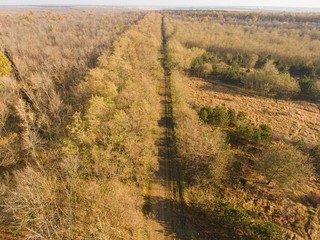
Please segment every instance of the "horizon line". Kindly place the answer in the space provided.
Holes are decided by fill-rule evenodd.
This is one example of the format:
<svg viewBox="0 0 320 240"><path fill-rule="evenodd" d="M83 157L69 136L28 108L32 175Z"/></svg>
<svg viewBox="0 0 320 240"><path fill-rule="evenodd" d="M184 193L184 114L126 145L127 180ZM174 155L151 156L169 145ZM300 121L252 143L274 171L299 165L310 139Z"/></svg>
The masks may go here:
<svg viewBox="0 0 320 240"><path fill-rule="evenodd" d="M312 10L316 11L316 10L320 11L320 7L305 7L283 6L278 6L264 5L260 6L246 5L236 5L232 6L224 5L201 5L197 6L189 5L143 5L135 4L131 5L127 4L114 4L116 5L106 4L1 4L0 2L0 7L119 7L124 8L122 7L128 8L126 7L143 8L149 7L158 8L162 8L166 9L169 8L192 9L204 9L202 8L209 9L215 9L219 8L225 9L223 8L230 9L237 9L241 8L246 9L246 8L253 9L262 10L267 8L272 9L292 9L290 10L297 9Z"/></svg>

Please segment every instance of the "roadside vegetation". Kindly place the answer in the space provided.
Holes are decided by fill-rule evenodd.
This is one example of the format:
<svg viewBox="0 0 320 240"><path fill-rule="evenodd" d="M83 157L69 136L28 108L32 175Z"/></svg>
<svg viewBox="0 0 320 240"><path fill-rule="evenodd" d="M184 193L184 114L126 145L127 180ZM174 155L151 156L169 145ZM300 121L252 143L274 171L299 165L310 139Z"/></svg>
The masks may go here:
<svg viewBox="0 0 320 240"><path fill-rule="evenodd" d="M185 182L184 189L185 199L191 219L202 227L206 226L208 231L217 238L240 239L285 239L289 236L297 236L303 238L309 234L305 231L306 223L314 232L313 238L317 232L315 225L319 220L316 216L308 214L308 200L317 198L311 192L316 191L317 187L311 179L315 176L314 167L314 159L308 155L308 151L295 147L293 142L287 143L280 141L275 141L271 126L266 123L255 125L245 112L225 107L222 100L222 105L215 104L210 106L195 104L194 100L201 97L201 91L197 92L197 96L191 97L190 83L193 77L202 78L212 81L219 79L226 84L251 89L260 95L272 97L277 101L278 95L285 94L291 97L299 92L299 81L291 76L289 72L281 71L273 60L267 59L260 65L260 56L254 55L242 60L240 55L227 55L229 50L220 50L216 55L209 46L210 39L203 40L201 34L225 36L226 32L219 34L219 30L210 32L211 27L204 22L197 22L192 18L185 21L175 20L174 14L166 19L166 24L168 65L171 70L173 105L177 154L182 167L183 177ZM288 225L287 219L289 215L297 221L296 225ZM292 215L294 211L299 211L302 216L299 220ZM289 202L292 207L292 211L285 213L286 206ZM220 27L224 30L228 29L229 25ZM276 211L282 215L278 217L274 215ZM194 44L189 43L194 35ZM280 203L283 198L288 202ZM272 210L266 210L268 205ZM223 39L227 44L229 40ZM205 218L210 219L209 223Z"/></svg>
<svg viewBox="0 0 320 240"><path fill-rule="evenodd" d="M12 112L2 114L4 119L1 130L2 174L4 181L1 186L2 202L1 204L19 230L26 231L29 239L140 239L148 236L142 209L143 200L142 195L147 188L157 164L155 141L157 134L160 101L158 95L158 84L164 72L158 59L161 42L161 16L157 14L150 14L133 26L114 41L111 55L107 50L98 58L97 63L75 87L72 93L77 104L76 109L65 126L60 124L67 115L73 112L64 110L65 105L50 78L40 78L33 80L37 87L35 92L29 91L31 102L26 102L18 93L19 85L12 79L0 78L6 88L1 88L7 109ZM18 119L19 126L9 126L14 119ZM28 87L28 82L23 82L23 86ZM8 129L17 131L9 134Z"/></svg>

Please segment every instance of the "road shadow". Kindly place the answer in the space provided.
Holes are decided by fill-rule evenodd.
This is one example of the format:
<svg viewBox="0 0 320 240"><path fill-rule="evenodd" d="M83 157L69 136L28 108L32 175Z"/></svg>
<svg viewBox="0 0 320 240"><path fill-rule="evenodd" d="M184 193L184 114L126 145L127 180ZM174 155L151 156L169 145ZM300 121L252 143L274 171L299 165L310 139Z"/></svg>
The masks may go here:
<svg viewBox="0 0 320 240"><path fill-rule="evenodd" d="M196 232L194 228L195 227L191 227L191 223L188 218L184 216L184 214L181 210L182 208L180 203L174 200L166 198L160 197L150 197L143 207L143 211L144 215L156 221L161 225L163 230L159 230L159 232L169 239L189 240L212 239L210 238L202 238L200 233ZM162 208L158 208L159 205Z"/></svg>

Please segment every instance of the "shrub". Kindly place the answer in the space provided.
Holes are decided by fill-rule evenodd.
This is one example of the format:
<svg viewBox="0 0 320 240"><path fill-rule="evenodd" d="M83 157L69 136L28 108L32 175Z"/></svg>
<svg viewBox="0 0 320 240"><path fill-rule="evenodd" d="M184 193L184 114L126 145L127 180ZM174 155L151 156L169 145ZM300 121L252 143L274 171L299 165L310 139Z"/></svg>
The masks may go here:
<svg viewBox="0 0 320 240"><path fill-rule="evenodd" d="M229 124L231 125L235 125L237 120L237 115L235 110L230 108L231 109L228 109Z"/></svg>
<svg viewBox="0 0 320 240"><path fill-rule="evenodd" d="M227 109L223 106L216 106L214 109L210 107L204 107L200 110L199 115L200 119L201 119L206 123L211 124L216 126L225 127L229 126L232 124L236 124L236 113L234 109Z"/></svg>
<svg viewBox="0 0 320 240"><path fill-rule="evenodd" d="M316 207L320 205L320 195L314 192L311 192L307 195L306 195L302 202L306 204L310 204L312 207L316 208L318 208Z"/></svg>
<svg viewBox="0 0 320 240"><path fill-rule="evenodd" d="M318 145L314 147L311 151L311 156L314 157L314 164L316 169L319 175L320 173L320 145Z"/></svg>
<svg viewBox="0 0 320 240"><path fill-rule="evenodd" d="M242 121L244 121L246 119L246 115L245 112L241 111L237 114L237 120Z"/></svg>
<svg viewBox="0 0 320 240"><path fill-rule="evenodd" d="M12 70L10 61L8 60L2 52L0 52L0 77L8 76L10 74Z"/></svg>
<svg viewBox="0 0 320 240"><path fill-rule="evenodd" d="M249 215L245 210L236 206L231 203L225 203L220 201L215 204L212 213L213 218L214 216L214 222L219 226L219 230L224 232L220 233L222 234L224 239L241 239L254 240L258 239L269 240L282 240L282 233L281 228L277 225L271 222L264 222L256 220Z"/></svg>
<svg viewBox="0 0 320 240"><path fill-rule="evenodd" d="M238 85L240 84L242 79L242 75L241 75L239 67L230 67L223 71L222 70L221 76L221 80L227 83Z"/></svg>
<svg viewBox="0 0 320 240"><path fill-rule="evenodd" d="M294 65L290 66L289 71L291 75L298 77L302 77L306 76L307 77L311 77L316 75L316 68L312 65L302 64L298 64L300 65Z"/></svg>
<svg viewBox="0 0 320 240"><path fill-rule="evenodd" d="M213 70L212 61L212 57L209 53L205 52L199 57L197 57L192 61L191 66L191 70L190 68L191 75L198 77L207 77L211 74Z"/></svg>
<svg viewBox="0 0 320 240"><path fill-rule="evenodd" d="M320 145L316 145L318 146L313 147L311 151L312 156L317 157L315 158L320 158Z"/></svg>
<svg viewBox="0 0 320 240"><path fill-rule="evenodd" d="M242 139L248 141L254 140L253 139L255 134L255 130L254 129L250 124L244 123L238 126L235 133L237 139Z"/></svg>
<svg viewBox="0 0 320 240"><path fill-rule="evenodd" d="M265 142L270 142L272 134L272 130L270 126L266 124L262 124L256 129L251 125L245 122L246 118L246 114L243 112L236 113L235 109L227 109L223 106L217 106L214 108L208 107L204 107L200 109L199 114L200 119L204 122L215 126L224 127L236 127L235 130L230 133L230 137L235 141L241 140L250 141L254 141L258 143L262 141Z"/></svg>
<svg viewBox="0 0 320 240"><path fill-rule="evenodd" d="M260 169L267 178L267 184L273 181L275 181L283 187L296 186L305 184L309 179L313 172L312 166L307 157L298 150L291 145L287 145L283 143L278 143L277 145L273 145L263 150L260 160L258 165Z"/></svg>
<svg viewBox="0 0 320 240"><path fill-rule="evenodd" d="M301 89L301 94L308 99L319 99L320 97L320 80L316 80L305 76L299 81L300 91Z"/></svg>
<svg viewBox="0 0 320 240"><path fill-rule="evenodd" d="M305 139L300 139L298 140L293 142L293 144L297 149L301 151L305 150L306 146L306 144L304 140Z"/></svg>
<svg viewBox="0 0 320 240"><path fill-rule="evenodd" d="M268 60L268 58L259 56L257 61L256 62L254 66L254 68L258 68L259 69L263 68L266 63Z"/></svg>
<svg viewBox="0 0 320 240"><path fill-rule="evenodd" d="M230 121L228 112L226 108L222 106L216 106L213 110L212 114L211 123L212 124L219 126L221 126L225 127L229 125Z"/></svg>
<svg viewBox="0 0 320 240"><path fill-rule="evenodd" d="M264 222L258 221L254 224L253 225L253 231L255 234L256 239L273 240L279 240L283 239L281 227L271 222Z"/></svg>
<svg viewBox="0 0 320 240"><path fill-rule="evenodd" d="M200 119L206 123L209 123L209 117L210 119L213 113L212 108L210 107L204 107L200 109L199 115Z"/></svg>
<svg viewBox="0 0 320 240"><path fill-rule="evenodd" d="M289 74L283 73L279 73L276 67L269 60L262 69L253 72L245 74L247 75L242 79L243 87L255 90L262 93L267 93L271 92L275 93L290 92L294 92L298 91L298 85L295 79L291 78Z"/></svg>
<svg viewBox="0 0 320 240"><path fill-rule="evenodd" d="M257 128L255 132L256 140L258 142L262 141L269 142L271 141L272 134L272 130L270 126L266 124L263 124L261 125Z"/></svg>

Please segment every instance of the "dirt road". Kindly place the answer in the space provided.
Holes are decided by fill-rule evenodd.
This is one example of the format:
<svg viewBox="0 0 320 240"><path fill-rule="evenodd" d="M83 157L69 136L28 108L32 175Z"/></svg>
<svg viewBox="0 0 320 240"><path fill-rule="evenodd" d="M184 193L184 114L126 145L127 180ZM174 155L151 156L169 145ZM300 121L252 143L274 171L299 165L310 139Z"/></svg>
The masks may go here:
<svg viewBox="0 0 320 240"><path fill-rule="evenodd" d="M160 134L157 143L158 147L159 169L156 173L154 181L151 185L150 194L150 213L149 211L150 220L148 223L149 235L149 239L153 240L170 239L199 239L196 232L185 216L184 211L184 205L181 185L180 182L180 176L178 163L174 160L174 149L173 140L174 134L172 112L172 107L170 85L170 71L166 69L164 64L166 59L165 47L166 43L165 39L163 39L162 59L165 72L164 80L160 83L160 90L162 110L159 122ZM164 23L162 23L162 31L164 36Z"/></svg>

